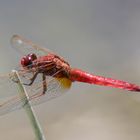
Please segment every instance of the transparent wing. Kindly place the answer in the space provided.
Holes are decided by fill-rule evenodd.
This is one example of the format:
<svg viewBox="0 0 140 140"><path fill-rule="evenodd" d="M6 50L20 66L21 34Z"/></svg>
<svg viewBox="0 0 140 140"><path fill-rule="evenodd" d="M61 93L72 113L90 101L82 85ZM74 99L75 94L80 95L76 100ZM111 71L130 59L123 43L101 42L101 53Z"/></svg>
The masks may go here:
<svg viewBox="0 0 140 140"><path fill-rule="evenodd" d="M31 101L31 105L37 105L46 101L57 97L63 94L67 90L69 89L71 85L71 81L65 78L59 78L61 79L55 78L54 78L51 76L46 76L46 79L44 81L41 79L42 77L41 73L36 79L34 83L30 86L27 86L26 84L25 88L29 97L29 101ZM15 110L20 109L25 106L27 102L26 103L25 97L20 98L18 91L16 90L17 88L17 83L16 83L13 78L11 82L13 83L15 90L14 95L17 95L15 96L10 96L5 98L1 98L0 103L0 115L3 115L10 112ZM43 95L43 84L45 84L47 85L47 89L45 93ZM24 75L19 75L21 76L21 80L23 80L25 77L22 76Z"/></svg>
<svg viewBox="0 0 140 140"><path fill-rule="evenodd" d="M22 99L18 96L16 96L14 97L6 99L8 98L4 99L6 100L1 101L0 106L0 115L3 115L7 113L11 112L15 110L20 109L25 106L23 105L26 105L25 100L26 102L26 98L22 98Z"/></svg>
<svg viewBox="0 0 140 140"><path fill-rule="evenodd" d="M37 105L44 102L52 99L64 94L65 92L68 88L64 88L63 83L64 82L63 79L58 80L54 78L50 77L45 77L48 78L44 81L38 83L38 82L35 83L31 86L26 86L26 90L29 97L29 102L30 100L31 105ZM15 96L14 98L12 95L12 98L6 98L6 100L1 101L0 108L0 115L3 115L12 111L23 108L27 103L27 101L25 97ZM42 82L45 83L47 82L47 90L43 95L42 91L43 89L42 85Z"/></svg>
<svg viewBox="0 0 140 140"><path fill-rule="evenodd" d="M44 47L42 47L34 43L30 40L26 39L21 36L17 35L13 35L10 42L11 42L12 47L17 50L22 57L25 55L31 54L32 53L36 54L37 57L41 56L45 56L49 54L55 54L53 55L58 56L58 54L57 54L50 50ZM59 55L60 58L62 59L64 58Z"/></svg>
<svg viewBox="0 0 140 140"><path fill-rule="evenodd" d="M14 82L13 74L12 72L7 74L1 75L0 76L0 114L6 114L4 113L9 112L11 111L19 108L19 101L21 102L20 107L21 105L22 104L24 103L21 101L22 100L24 99L19 98L19 94L17 90L17 84L18 83ZM19 100L17 103L17 101L16 101L17 99Z"/></svg>
<svg viewBox="0 0 140 140"><path fill-rule="evenodd" d="M13 82L13 78L11 77L13 77L13 73L11 72L12 73L5 74L1 74L0 77L0 100L3 98L7 98L13 96L15 96L17 94L15 88L16 90L16 83Z"/></svg>
<svg viewBox="0 0 140 140"><path fill-rule="evenodd" d="M63 70L60 70L58 71L54 74L49 76L45 76L45 80L43 80L43 75L42 73L38 74L34 82L31 86L25 85L25 87L26 89L32 104L33 105L39 104L45 101L49 100L53 98L55 98L61 95L71 87L71 81L67 78L54 78L55 76L56 75L62 71ZM24 84L26 81L27 80L25 74L24 77L22 75L21 79ZM44 89L44 85L46 86L46 90L45 93L43 93Z"/></svg>
<svg viewBox="0 0 140 140"><path fill-rule="evenodd" d="M32 53L34 53L39 56L44 55L50 54L48 53L54 54L53 52L46 48L41 47L38 45L29 40L26 39L18 35L13 35L13 37L11 39L11 43L12 47L16 49L20 54L25 55Z"/></svg>
<svg viewBox="0 0 140 140"><path fill-rule="evenodd" d="M32 93L34 94L30 94L30 98L32 106L33 105L37 105L41 103L45 102L51 99L58 97L62 95L69 89L71 85L71 81L68 79L63 78L59 79L54 78L50 77L47 76L47 78L45 82L44 80L42 84L42 82L39 84L34 84L33 86L37 87L35 89L34 87L28 91L30 92L28 93ZM42 85L43 83L47 83L47 92L46 90L45 94L42 94L43 87ZM67 86L64 85L66 84ZM33 92L32 90L33 88Z"/></svg>
<svg viewBox="0 0 140 140"><path fill-rule="evenodd" d="M12 71L11 73L4 74L0 74L0 100L3 98L8 98L12 96L15 96L19 93L16 92L16 86L17 86L15 78L14 80L14 75ZM23 70L22 68L18 68L19 75L25 79L27 83L28 81L29 83L29 80L32 76L33 72L30 70ZM24 78L25 77L27 78Z"/></svg>

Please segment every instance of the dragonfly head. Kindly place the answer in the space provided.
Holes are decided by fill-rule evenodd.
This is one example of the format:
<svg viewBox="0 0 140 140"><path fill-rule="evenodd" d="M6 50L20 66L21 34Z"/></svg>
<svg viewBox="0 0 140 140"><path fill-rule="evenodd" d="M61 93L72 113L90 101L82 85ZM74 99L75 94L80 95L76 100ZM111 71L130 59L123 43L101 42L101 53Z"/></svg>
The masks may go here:
<svg viewBox="0 0 140 140"><path fill-rule="evenodd" d="M33 61L37 59L37 57L34 53L30 53L32 54L29 54L25 56L22 57L21 61L21 65L24 67L29 67L27 68L32 67L32 65Z"/></svg>

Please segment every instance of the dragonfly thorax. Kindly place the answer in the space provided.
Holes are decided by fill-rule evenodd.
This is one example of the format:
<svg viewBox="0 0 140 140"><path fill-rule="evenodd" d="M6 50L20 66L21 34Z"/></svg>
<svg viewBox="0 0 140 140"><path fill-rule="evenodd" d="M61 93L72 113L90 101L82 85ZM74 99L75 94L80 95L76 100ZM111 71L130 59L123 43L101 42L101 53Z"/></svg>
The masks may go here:
<svg viewBox="0 0 140 140"><path fill-rule="evenodd" d="M43 56L38 58L38 59L34 61L34 66L35 64L37 68L38 67L39 74L40 73L44 73L49 76L60 77L68 77L68 74L70 69L70 65L62 58L56 55L52 54L48 54L47 56Z"/></svg>

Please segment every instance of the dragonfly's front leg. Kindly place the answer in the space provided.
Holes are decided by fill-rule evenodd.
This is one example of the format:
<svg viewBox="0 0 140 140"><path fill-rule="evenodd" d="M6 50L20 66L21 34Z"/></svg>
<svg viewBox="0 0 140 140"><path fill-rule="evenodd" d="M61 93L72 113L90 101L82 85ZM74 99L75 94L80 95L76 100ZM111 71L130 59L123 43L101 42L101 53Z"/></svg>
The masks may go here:
<svg viewBox="0 0 140 140"><path fill-rule="evenodd" d="M23 85L27 85L28 86L32 85L38 74L38 72L35 72L32 78L28 79L30 80L30 83L23 83Z"/></svg>

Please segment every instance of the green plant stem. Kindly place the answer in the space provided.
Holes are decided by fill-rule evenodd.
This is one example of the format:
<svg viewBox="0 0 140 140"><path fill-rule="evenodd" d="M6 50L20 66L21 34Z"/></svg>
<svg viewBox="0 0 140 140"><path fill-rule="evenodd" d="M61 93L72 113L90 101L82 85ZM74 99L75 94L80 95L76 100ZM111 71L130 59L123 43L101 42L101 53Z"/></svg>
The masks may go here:
<svg viewBox="0 0 140 140"><path fill-rule="evenodd" d="M22 100L23 99L24 99L23 102L24 105L25 103L24 108L29 118L35 134L37 140L46 140L45 136L44 135L38 120L32 107L30 103L28 93L27 94L26 90L21 82L20 76L19 75L17 71L15 70L13 70L13 71L15 78L17 81L18 88L19 94Z"/></svg>

